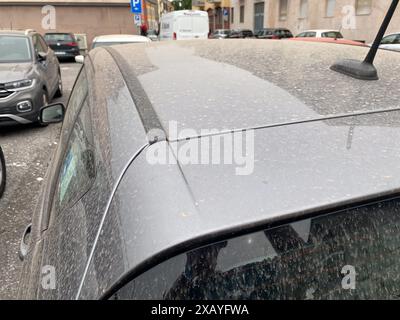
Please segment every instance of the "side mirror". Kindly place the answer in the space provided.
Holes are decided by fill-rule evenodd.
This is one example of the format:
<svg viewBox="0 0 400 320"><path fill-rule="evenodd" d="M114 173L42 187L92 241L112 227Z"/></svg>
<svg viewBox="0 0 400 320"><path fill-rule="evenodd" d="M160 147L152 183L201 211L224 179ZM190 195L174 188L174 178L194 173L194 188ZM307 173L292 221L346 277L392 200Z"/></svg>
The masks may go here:
<svg viewBox="0 0 400 320"><path fill-rule="evenodd" d="M84 62L85 57L82 55L77 55L79 56L75 56L75 59L76 63L83 64Z"/></svg>
<svg viewBox="0 0 400 320"><path fill-rule="evenodd" d="M43 52L38 52L37 54L38 60L39 62L44 61L47 59L47 54Z"/></svg>
<svg viewBox="0 0 400 320"><path fill-rule="evenodd" d="M58 123L63 121L65 113L65 108L63 104L61 103L55 103L57 104L53 104L42 107L40 111L39 118L40 123L43 124Z"/></svg>

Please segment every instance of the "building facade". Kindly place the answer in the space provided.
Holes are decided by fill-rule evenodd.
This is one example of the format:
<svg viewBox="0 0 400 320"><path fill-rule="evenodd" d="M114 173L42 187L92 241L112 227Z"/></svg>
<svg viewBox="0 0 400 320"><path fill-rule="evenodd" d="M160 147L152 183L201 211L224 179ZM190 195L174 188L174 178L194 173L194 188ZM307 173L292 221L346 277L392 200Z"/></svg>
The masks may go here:
<svg viewBox="0 0 400 320"><path fill-rule="evenodd" d="M231 4L230 0L192 0L192 8L195 10L200 10L207 11L209 16L210 32L212 32L217 29L230 29L231 15L232 11Z"/></svg>
<svg viewBox="0 0 400 320"><path fill-rule="evenodd" d="M99 35L110 34L140 34L139 26L135 26L134 17L130 10L130 0L51 0L47 1L23 0L18 0L10 1L0 0L0 29L34 29L41 33L50 32L70 32L81 35L86 39L87 46L90 47L93 38ZM143 0L143 8L142 21L146 23L150 29L157 29L159 17L158 0Z"/></svg>
<svg viewBox="0 0 400 320"><path fill-rule="evenodd" d="M345 37L349 39L371 42L374 38L383 19L392 1L393 0L266 0L262 1L258 0L231 0L231 4L234 14L232 18L231 28L247 28L256 31L264 27L285 27L291 30L295 35L306 29L340 29ZM395 15L389 28L388 32L395 32L400 31L400 6Z"/></svg>

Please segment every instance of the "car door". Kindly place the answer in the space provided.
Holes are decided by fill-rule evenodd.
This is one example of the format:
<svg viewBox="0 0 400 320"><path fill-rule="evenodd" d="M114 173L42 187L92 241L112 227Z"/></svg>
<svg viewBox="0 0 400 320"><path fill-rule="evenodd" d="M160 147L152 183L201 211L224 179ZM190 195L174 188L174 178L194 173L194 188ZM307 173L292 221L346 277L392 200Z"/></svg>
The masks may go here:
<svg viewBox="0 0 400 320"><path fill-rule="evenodd" d="M34 50L35 52L35 57L38 68L37 68L43 81L44 82L47 89L48 98L50 101L52 92L54 86L53 84L54 80L52 76L53 71L52 70L52 65L48 59L42 60L39 59L39 53L45 54L47 55L48 48L46 47L48 46L44 47L40 40L40 38L38 34L36 34L32 36Z"/></svg>
<svg viewBox="0 0 400 320"><path fill-rule="evenodd" d="M44 39L41 35L38 35L38 39L40 43L41 46L46 54L47 58L48 66L48 75L50 80L49 81L51 84L51 95L53 96L58 88L59 68L58 60L55 55L53 51L49 47Z"/></svg>
<svg viewBox="0 0 400 320"><path fill-rule="evenodd" d="M76 293L88 259L88 253L92 244L88 239L89 225L87 218L89 214L97 204L89 193L94 183L96 176L95 149L90 109L86 98L74 124L64 153L62 158L52 201L49 225L44 238L44 252L41 265L42 270L53 270L56 281L53 287L40 285L38 289L38 299L73 299Z"/></svg>
<svg viewBox="0 0 400 320"><path fill-rule="evenodd" d="M68 151L70 137L71 137L74 125L82 107L87 98L88 92L88 86L85 68L83 68L79 74L71 94L68 105L61 132L60 142L56 151L50 162L51 164L45 178L46 183L40 192L41 196L33 213L32 224L27 227L22 237L20 256L25 262L21 277L21 283L19 297L31 299L37 297L38 289L41 285L41 276L43 271L42 262L44 251L45 243L48 247L49 235L50 218L56 215L54 211L53 200L63 162L65 162L65 156Z"/></svg>

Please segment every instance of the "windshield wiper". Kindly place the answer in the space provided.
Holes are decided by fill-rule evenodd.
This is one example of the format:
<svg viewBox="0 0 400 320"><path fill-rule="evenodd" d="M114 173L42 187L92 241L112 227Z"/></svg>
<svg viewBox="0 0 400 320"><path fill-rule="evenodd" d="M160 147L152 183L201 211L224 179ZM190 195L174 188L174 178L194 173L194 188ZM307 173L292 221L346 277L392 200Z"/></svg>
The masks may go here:
<svg viewBox="0 0 400 320"><path fill-rule="evenodd" d="M399 0L393 0L391 5L376 37L375 40L364 61L352 60L348 59L340 61L331 66L331 69L340 73L345 74L354 78L365 80L379 80L378 73L373 63L382 40L390 23L398 5Z"/></svg>

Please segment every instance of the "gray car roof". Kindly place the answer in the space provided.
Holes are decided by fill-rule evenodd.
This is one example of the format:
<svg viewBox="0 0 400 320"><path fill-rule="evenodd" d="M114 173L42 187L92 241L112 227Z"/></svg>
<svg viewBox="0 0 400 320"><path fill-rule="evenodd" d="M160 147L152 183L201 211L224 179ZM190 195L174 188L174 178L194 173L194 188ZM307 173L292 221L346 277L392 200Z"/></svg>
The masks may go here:
<svg viewBox="0 0 400 320"><path fill-rule="evenodd" d="M400 98L398 87L400 75L400 55L395 52L380 51L376 60L376 66L379 70L380 80L371 82L360 81L331 71L329 67L337 60L343 58L362 59L366 55L368 48L327 44L300 42L288 40L281 41L233 40L218 42L211 41L152 43L145 46L124 46L116 47L138 77L158 116L167 132L169 121L176 121L183 127L198 130L203 128L234 129L258 126L279 122L296 121L334 114L351 113L357 111L396 107Z"/></svg>
<svg viewBox="0 0 400 320"><path fill-rule="evenodd" d="M146 263L159 256L194 240L257 226L306 215L359 201L396 194L400 191L400 169L398 165L400 150L399 109L368 114L374 110L398 107L400 54L383 51L379 52L376 63L381 79L375 82L355 80L329 70L329 66L339 58L361 58L367 53L365 48L325 44L284 41L231 40L217 41L175 42L114 47L138 77L143 89L140 94L147 96L170 141L154 143L141 153L125 174L111 204L93 261L115 265L111 273L96 276L102 293L129 273L139 272ZM166 165L150 165L146 157L148 152L166 143L171 147L188 143L184 140L175 141L168 129L169 121L176 121L181 129L211 129L230 130L259 127L255 132L254 173L248 176L237 176L233 165L184 165L179 162ZM122 249L105 258L102 250L111 243ZM311 121L329 115L335 116ZM358 114L349 117L341 114Z"/></svg>

